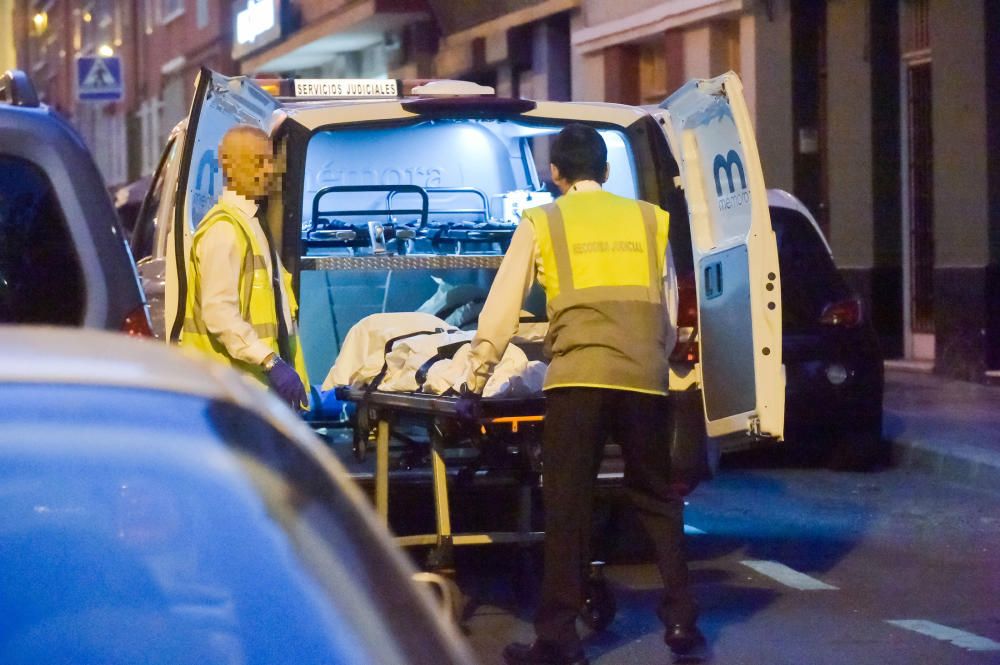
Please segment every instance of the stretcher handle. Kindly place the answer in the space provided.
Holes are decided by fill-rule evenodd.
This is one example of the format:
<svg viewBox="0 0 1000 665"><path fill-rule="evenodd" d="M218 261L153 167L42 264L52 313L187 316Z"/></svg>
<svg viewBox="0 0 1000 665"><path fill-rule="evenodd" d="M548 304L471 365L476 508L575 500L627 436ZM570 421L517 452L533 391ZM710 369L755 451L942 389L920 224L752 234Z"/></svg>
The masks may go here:
<svg viewBox="0 0 1000 665"><path fill-rule="evenodd" d="M321 214L325 216L356 216L375 215L379 216L406 215L420 215L419 228L427 225L429 201L426 189L416 185L400 184L398 185L368 185L346 186L328 186L320 189L313 198L312 217L314 223L320 218ZM321 213L319 207L321 198L329 193L339 193L372 192L387 192L387 210L328 210ZM421 207L417 209L405 209L393 210L389 201L391 194L401 192L417 194L421 197Z"/></svg>

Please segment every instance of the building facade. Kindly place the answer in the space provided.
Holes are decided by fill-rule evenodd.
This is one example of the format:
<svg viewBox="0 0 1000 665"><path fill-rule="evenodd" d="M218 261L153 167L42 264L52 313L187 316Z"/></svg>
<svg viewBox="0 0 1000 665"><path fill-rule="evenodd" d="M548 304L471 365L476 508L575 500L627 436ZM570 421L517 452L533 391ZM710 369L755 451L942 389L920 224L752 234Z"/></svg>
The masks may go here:
<svg viewBox="0 0 1000 665"><path fill-rule="evenodd" d="M1000 2L993 0L836 0L813 3L776 0L756 7L756 89L759 144L768 184L793 191L819 214L843 272L869 303L887 358L902 358L949 375L975 380L1000 367L1000 166L996 117L1000 107Z"/></svg>
<svg viewBox="0 0 1000 665"><path fill-rule="evenodd" d="M87 2L74 2L67 0L14 0L13 21L18 66L30 73L42 99L74 123L88 145L107 182L113 185L127 182L129 174L126 144L126 128L130 91L126 80L122 80L123 96L121 101L81 101L78 97L78 81L77 58L89 56L119 56L129 42L130 27L133 17L129 3L112 0L91 0Z"/></svg>
<svg viewBox="0 0 1000 665"><path fill-rule="evenodd" d="M202 66L221 72L233 72L233 63L230 55L233 30L230 3L211 0L142 0L137 3L132 56L135 72L135 95L130 108L130 153L132 157L132 172L135 177L151 173L157 164L163 146L172 128L188 114L197 74Z"/></svg>
<svg viewBox="0 0 1000 665"><path fill-rule="evenodd" d="M234 6L234 23L237 29L232 52L241 73L295 74L304 77L363 78L405 78L430 76L430 54L437 42L437 30L424 0L238 0Z"/></svg>
<svg viewBox="0 0 1000 665"><path fill-rule="evenodd" d="M231 72L229 11L225 3L198 0L16 0L13 17L18 66L30 73L43 99L73 122L90 148L109 186L122 185L154 170L163 144L172 127L187 114L195 75L202 65ZM79 101L77 91L77 59L86 56L117 56L121 63L123 98L119 101Z"/></svg>
<svg viewBox="0 0 1000 665"><path fill-rule="evenodd" d="M1000 370L1000 46L1000 0L615 0L269 0L90 0L89 4L54 0L14 0L19 63L31 72L46 98L88 132L93 146L111 135L110 147L125 141L131 150L96 149L106 173L134 176L151 171L168 131L187 111L196 72L203 65L223 72L318 77L464 78L494 86L501 95L656 105L688 79L713 76L731 69L740 73L754 120L767 184L794 193L814 212L846 277L868 302L886 355L955 376L981 380L986 372ZM107 44L121 52L128 80L123 104L86 106L74 101L72 59ZM113 160L130 154L126 168Z"/></svg>

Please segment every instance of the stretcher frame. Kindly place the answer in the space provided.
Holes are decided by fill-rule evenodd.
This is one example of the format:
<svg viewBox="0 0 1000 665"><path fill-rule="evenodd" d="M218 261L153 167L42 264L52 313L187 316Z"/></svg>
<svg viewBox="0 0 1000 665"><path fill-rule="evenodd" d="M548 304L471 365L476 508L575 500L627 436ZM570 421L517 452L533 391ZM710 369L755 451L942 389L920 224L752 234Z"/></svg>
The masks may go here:
<svg viewBox="0 0 1000 665"><path fill-rule="evenodd" d="M531 530L533 483L523 478L519 484L517 512L517 528L513 531L491 531L456 533L452 531L447 472L444 456L445 449L451 443L440 429L434 426L435 421L444 420L462 425L459 430L467 433L478 428L484 433L487 427L510 427L511 433L518 433L524 423L541 423L544 418L544 397L518 398L484 398L480 400L480 417L473 421L462 420L458 414L459 397L403 392L367 391L363 389L343 389L338 391L338 398L356 403L359 410L366 410L367 421L374 424L376 434L374 483L376 512L383 523L388 527L389 483L389 453L392 422L402 416L423 420L429 423L430 456L435 514L435 532L395 537L395 543L405 547L431 545L433 549L428 560L430 567L440 570L453 567L453 546L504 543L524 544L542 541L545 532Z"/></svg>

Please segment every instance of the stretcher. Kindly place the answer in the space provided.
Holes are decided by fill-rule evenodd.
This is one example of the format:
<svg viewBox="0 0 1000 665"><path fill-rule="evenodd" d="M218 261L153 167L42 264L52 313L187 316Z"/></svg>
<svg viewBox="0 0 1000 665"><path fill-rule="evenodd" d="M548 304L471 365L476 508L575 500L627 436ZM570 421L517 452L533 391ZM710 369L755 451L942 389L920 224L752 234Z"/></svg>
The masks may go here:
<svg viewBox="0 0 1000 665"><path fill-rule="evenodd" d="M375 508L381 520L388 525L390 439L397 438L405 447L415 445L412 439L397 429L403 424L424 429L427 436L432 477L436 529L434 533L402 536L395 540L402 546L432 545L431 567L444 568L451 566L453 546L498 543L526 543L541 540L544 533L531 530L531 493L539 474L538 449L544 410L544 398L482 398L479 417L472 421L460 419L457 410L459 397L453 396L339 388L337 398L357 404L354 449L360 460L367 455L370 432L374 431L375 449ZM511 531L453 533L451 523L446 462L447 450L476 448L474 455L463 455L458 477L470 478L478 471L488 467L509 472L518 484L517 527Z"/></svg>
<svg viewBox="0 0 1000 665"><path fill-rule="evenodd" d="M390 441L401 440L405 446L413 443L399 429L404 424L415 424L424 429L428 438L435 510L435 533L398 536L395 540L400 546L431 546L427 567L450 578L454 571L454 546L503 543L526 544L542 541L545 532L532 530L532 491L538 484L541 469L540 460L541 431L544 418L544 397L516 398L482 398L477 419L469 420L459 417L457 396L382 391L342 387L337 389L337 399L356 403L354 450L359 460L367 456L369 436L374 430L375 450L375 505L378 516L388 527L389 505ZM508 531L486 531L454 533L452 529L446 456L446 451L472 446L479 452L473 457L463 457L458 477L471 477L485 465L509 472L517 482L516 527ZM603 562L592 562L586 582L586 599L579 613L585 624L595 630L603 630L613 620L616 610L614 598L603 576Z"/></svg>

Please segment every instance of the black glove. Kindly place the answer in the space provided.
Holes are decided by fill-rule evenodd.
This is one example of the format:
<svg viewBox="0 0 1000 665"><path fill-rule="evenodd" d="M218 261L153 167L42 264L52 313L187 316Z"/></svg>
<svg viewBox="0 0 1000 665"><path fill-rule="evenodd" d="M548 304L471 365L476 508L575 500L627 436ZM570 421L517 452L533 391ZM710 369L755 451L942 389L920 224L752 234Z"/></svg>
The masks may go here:
<svg viewBox="0 0 1000 665"><path fill-rule="evenodd" d="M296 411L301 410L309 403L304 386L297 372L282 359L278 358L267 374L268 381L275 392Z"/></svg>
<svg viewBox="0 0 1000 665"><path fill-rule="evenodd" d="M456 404L456 413L459 419L465 421L474 422L479 420L482 416L481 403L481 395L472 391L468 388L467 384L463 384L461 389L459 398Z"/></svg>

